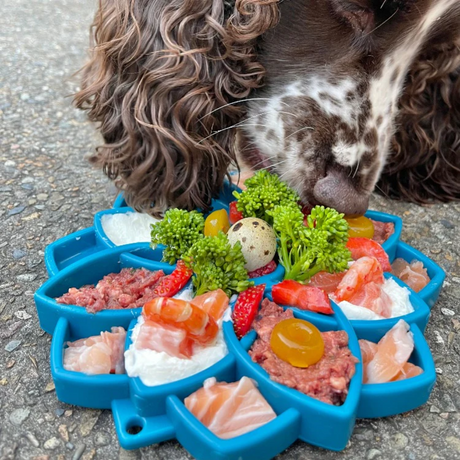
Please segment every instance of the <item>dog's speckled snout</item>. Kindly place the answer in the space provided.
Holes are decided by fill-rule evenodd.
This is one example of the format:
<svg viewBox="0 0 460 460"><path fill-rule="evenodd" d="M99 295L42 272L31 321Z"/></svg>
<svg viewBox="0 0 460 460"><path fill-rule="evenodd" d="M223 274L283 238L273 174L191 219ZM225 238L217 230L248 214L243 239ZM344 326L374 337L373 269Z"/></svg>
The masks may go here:
<svg viewBox="0 0 460 460"><path fill-rule="evenodd" d="M334 168L329 170L324 178L318 180L313 190L314 199L322 205L334 208L338 211L350 215L362 215L367 211L369 203L369 198L368 194L358 192L345 172Z"/></svg>

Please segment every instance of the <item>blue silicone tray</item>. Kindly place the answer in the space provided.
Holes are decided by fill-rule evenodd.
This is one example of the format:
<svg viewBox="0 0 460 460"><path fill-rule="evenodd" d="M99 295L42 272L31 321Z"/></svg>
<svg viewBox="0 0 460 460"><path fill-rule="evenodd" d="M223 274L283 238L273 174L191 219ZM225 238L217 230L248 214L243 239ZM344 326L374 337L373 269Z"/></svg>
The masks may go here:
<svg viewBox="0 0 460 460"><path fill-rule="evenodd" d="M395 223L395 232L383 245L391 260L399 256L408 261L422 260L432 280L418 295L411 290L410 299L415 311L404 317L414 335L415 348L410 361L424 368L424 373L408 380L377 385L362 384L362 366L358 363L345 403L339 407L326 404L272 381L262 367L252 362L248 352L257 335L253 331L238 342L230 322L223 323L223 331L229 354L208 369L180 381L149 388L137 378L130 378L126 375L107 375L91 376L65 370L63 366L63 355L66 342L98 334L115 326L121 326L128 330L126 348L130 346L131 332L142 309L105 311L90 315L83 307L56 304L54 298L63 294L70 288L95 283L108 273L119 272L123 267L145 268L170 273L175 267L161 262L162 247L152 250L147 242L116 247L105 235L101 223L103 214L132 211L119 195L113 208L96 214L93 227L69 235L48 246L45 252L45 261L50 277L34 294L41 328L53 335L50 357L52 373L58 399L67 403L86 407L112 410L119 442L125 449L134 449L175 438L197 459L271 459L298 439L323 448L338 451L345 447L352 433L356 418L384 417L412 410L427 401L435 382L434 362L423 334L430 315L430 310L439 295L445 275L439 266L415 249L400 241L402 222L398 217L373 211L366 213L371 219ZM261 392L278 415L272 422L247 434L228 440L218 438L199 422L184 406L183 399L202 386L204 380L214 375L218 381L235 381L245 376L255 379ZM329 316L292 309L295 316L310 321L323 331L340 329L348 332L350 351L361 360L358 338L377 342L400 318L375 321L349 321L334 303L334 314ZM284 271L280 265L272 274L254 280L256 284L267 283L266 296L271 299L271 287L283 279ZM234 188L227 184L219 199L213 201L213 209L228 209ZM397 283L404 286L403 282L395 278Z"/></svg>

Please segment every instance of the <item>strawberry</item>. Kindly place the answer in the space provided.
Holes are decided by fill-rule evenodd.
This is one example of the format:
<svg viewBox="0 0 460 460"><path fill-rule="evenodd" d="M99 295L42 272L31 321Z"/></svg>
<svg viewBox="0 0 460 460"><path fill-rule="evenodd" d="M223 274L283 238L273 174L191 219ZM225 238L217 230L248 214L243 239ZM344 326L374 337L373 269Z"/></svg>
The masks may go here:
<svg viewBox="0 0 460 460"><path fill-rule="evenodd" d="M257 312L265 290L265 284L261 284L250 288L240 293L233 310L232 317L235 332L238 338L243 337L250 329Z"/></svg>
<svg viewBox="0 0 460 460"><path fill-rule="evenodd" d="M373 240L367 238L359 237L353 237L348 239L347 246L351 253L353 260L356 260L362 257L374 257L379 261L383 271L391 272L392 268L387 254L384 250L380 244Z"/></svg>
<svg viewBox="0 0 460 460"><path fill-rule="evenodd" d="M229 204L229 218L230 222L232 225L244 218L242 212L237 209L237 201L234 201Z"/></svg>
<svg viewBox="0 0 460 460"><path fill-rule="evenodd" d="M307 286L293 280L285 280L280 283L273 286L272 293L273 301L278 304L283 305L287 305L296 307L302 310L306 310L326 314L332 314L334 313L331 307L329 298L326 292L323 290L313 286Z"/></svg>
<svg viewBox="0 0 460 460"><path fill-rule="evenodd" d="M193 273L191 269L188 268L182 260L178 260L177 265L175 269L171 274L164 277L154 289L154 293L161 297L171 297L177 294L187 283L190 279Z"/></svg>
<svg viewBox="0 0 460 460"><path fill-rule="evenodd" d="M260 268L250 272L248 272L248 277L251 278L255 278L267 275L273 272L277 267L277 263L273 260L266 265Z"/></svg>

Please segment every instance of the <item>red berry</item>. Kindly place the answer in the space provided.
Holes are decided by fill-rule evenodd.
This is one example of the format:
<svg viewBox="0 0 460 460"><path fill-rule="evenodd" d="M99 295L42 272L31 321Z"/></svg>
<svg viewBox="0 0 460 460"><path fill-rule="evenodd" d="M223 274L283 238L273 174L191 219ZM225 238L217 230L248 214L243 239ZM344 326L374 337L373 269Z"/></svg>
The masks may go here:
<svg viewBox="0 0 460 460"><path fill-rule="evenodd" d="M244 218L242 212L237 209L237 201L234 201L229 204L229 218L230 222L232 225Z"/></svg>
<svg viewBox="0 0 460 460"><path fill-rule="evenodd" d="M272 294L273 300L276 304L293 306L298 308L304 310L326 314L332 314L334 313L331 307L329 297L325 291L316 287L304 285L294 280L285 280L280 283L272 287Z"/></svg>
<svg viewBox="0 0 460 460"><path fill-rule="evenodd" d="M154 292L160 297L171 297L177 294L187 283L190 279L193 273L193 271L186 266L182 260L178 260L175 270L171 274L164 277L154 289Z"/></svg>
<svg viewBox="0 0 460 460"><path fill-rule="evenodd" d="M236 302L232 315L234 329L237 336L239 338L243 337L250 329L257 312L265 290L265 284L261 284L250 288L240 293Z"/></svg>

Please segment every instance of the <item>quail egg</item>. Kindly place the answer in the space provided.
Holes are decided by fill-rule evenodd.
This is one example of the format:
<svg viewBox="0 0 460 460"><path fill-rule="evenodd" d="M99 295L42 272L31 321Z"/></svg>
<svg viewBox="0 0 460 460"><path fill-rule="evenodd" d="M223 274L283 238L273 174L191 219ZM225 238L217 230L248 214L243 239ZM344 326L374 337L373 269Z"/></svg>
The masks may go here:
<svg viewBox="0 0 460 460"><path fill-rule="evenodd" d="M227 235L229 242L233 245L240 240L244 257L246 261L245 269L249 272L258 269L266 265L273 260L276 252L276 236L274 231L264 220L257 218L250 217L242 219L237 222L228 230Z"/></svg>

